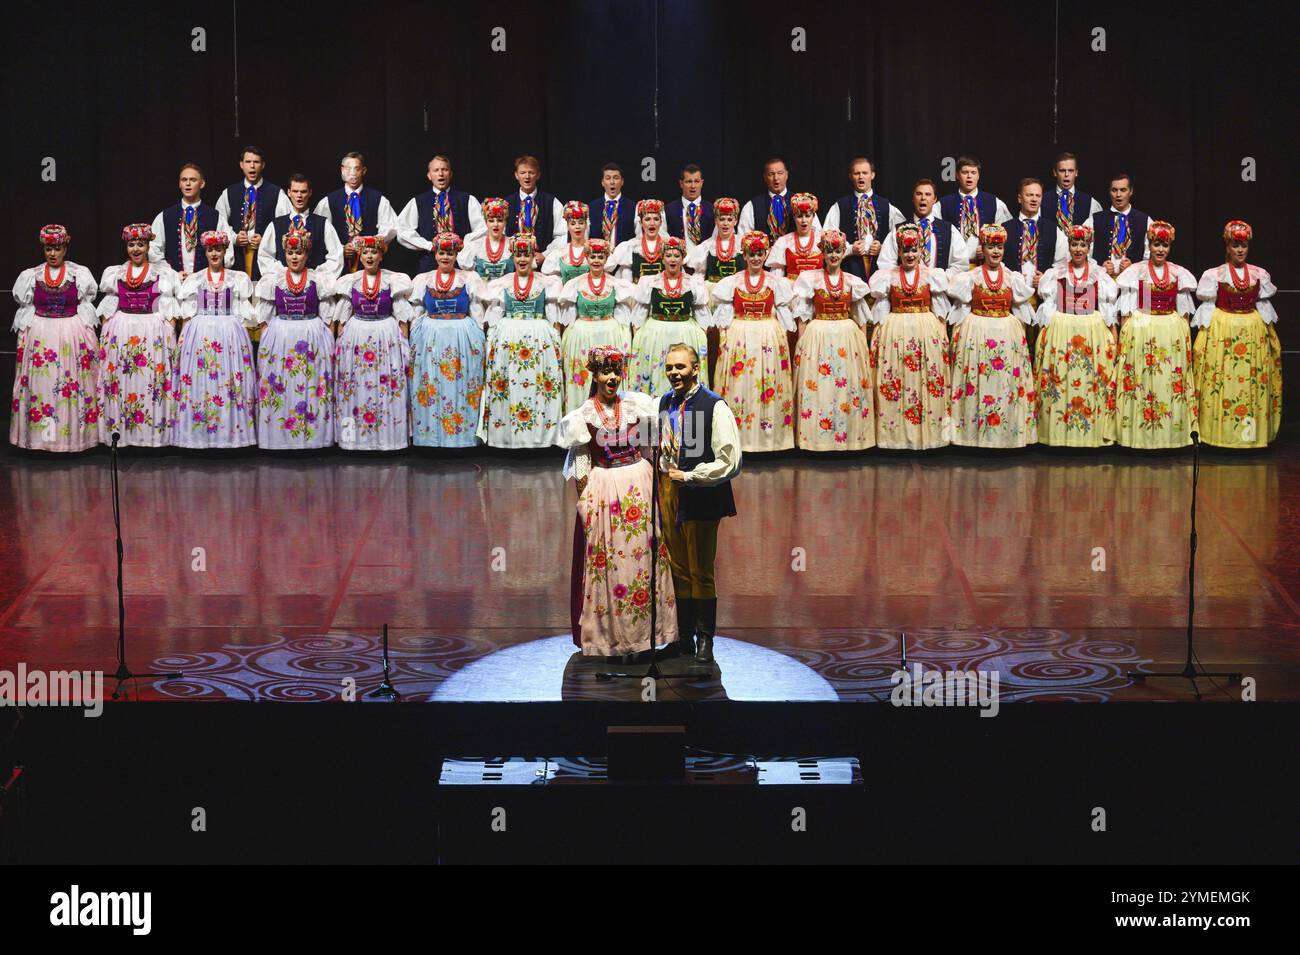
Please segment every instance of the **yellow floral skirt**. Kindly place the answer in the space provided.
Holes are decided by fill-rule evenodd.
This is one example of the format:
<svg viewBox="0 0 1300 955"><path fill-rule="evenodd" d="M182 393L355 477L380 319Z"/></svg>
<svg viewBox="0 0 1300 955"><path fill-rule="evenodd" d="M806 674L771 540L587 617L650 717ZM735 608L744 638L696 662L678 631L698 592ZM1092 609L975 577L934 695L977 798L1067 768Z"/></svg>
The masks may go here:
<svg viewBox="0 0 1300 955"><path fill-rule="evenodd" d="M1050 446L1097 447L1114 443L1116 398L1116 343L1099 312L1077 315L1057 312L1040 332L1036 344L1036 359L1039 442Z"/></svg>
<svg viewBox="0 0 1300 955"><path fill-rule="evenodd" d="M1198 331L1194 347L1195 376L1199 402L1200 435L1206 443L1220 447L1241 448L1265 447L1276 437L1281 423L1282 393L1281 347L1275 328L1265 323L1257 310L1242 315L1215 309L1208 327Z"/></svg>
<svg viewBox="0 0 1300 955"><path fill-rule="evenodd" d="M1190 433L1197 428L1197 404L1192 362L1191 333L1186 319L1178 314L1153 315L1138 311L1126 318L1120 333L1117 393L1116 439L1124 447L1148 449L1185 447L1191 443Z"/></svg>

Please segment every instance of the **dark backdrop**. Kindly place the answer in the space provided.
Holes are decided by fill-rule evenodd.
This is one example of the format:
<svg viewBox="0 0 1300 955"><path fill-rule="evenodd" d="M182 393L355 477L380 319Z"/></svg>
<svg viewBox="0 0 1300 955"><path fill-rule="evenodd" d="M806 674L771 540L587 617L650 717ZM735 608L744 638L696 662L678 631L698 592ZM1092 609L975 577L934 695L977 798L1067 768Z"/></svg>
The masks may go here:
<svg viewBox="0 0 1300 955"><path fill-rule="evenodd" d="M207 171L206 202L237 178L241 144L254 142L267 152L269 180L282 184L293 170L313 177L316 199L337 186L340 155L355 148L368 155L369 181L388 195L396 210L423 187L426 159L436 151L453 156L457 184L481 197L514 189L511 158L530 151L544 163L543 187L563 199L596 197L601 163L622 163L631 197L674 197L679 165L694 161L704 168L706 197L728 194L744 200L761 190L761 162L768 154L786 157L793 187L817 192L824 206L847 189L846 160L864 153L878 162L877 189L906 209L913 178L940 177L942 158L970 152L983 159L983 184L1014 206L1015 183L1025 174L1047 179L1054 154L1067 149L1080 155L1082 188L1103 195L1112 169L1134 175L1137 206L1178 226L1173 259L1197 272L1221 260L1220 228L1228 218L1246 218L1256 230L1252 256L1285 289L1300 288L1293 237L1300 208L1293 185L1298 82L1293 49L1297 16L1266 4L1000 3L731 3L679 0L530 3L372 3L336 10L319 3L224 2L209 4L50 4L41 16L11 20L2 70L8 144L9 222L0 250L10 275L38 262L36 232L44 222L63 222L73 233L72 258L97 272L122 257L119 229L176 201L178 165L194 159ZM0 309L5 386L12 376L11 300ZM1280 296L1283 342L1297 349L1293 295ZM640 181L643 156L656 159L658 182ZM492 30L505 27L507 52L491 53ZM791 30L806 29L807 52L791 51ZM205 28L207 52L191 51L192 28ZM41 161L57 160L57 181L41 182ZM1242 182L1241 162L1256 159L1258 181ZM1091 50L1096 27L1106 30L1106 52ZM389 265L410 270L414 257L396 254Z"/></svg>

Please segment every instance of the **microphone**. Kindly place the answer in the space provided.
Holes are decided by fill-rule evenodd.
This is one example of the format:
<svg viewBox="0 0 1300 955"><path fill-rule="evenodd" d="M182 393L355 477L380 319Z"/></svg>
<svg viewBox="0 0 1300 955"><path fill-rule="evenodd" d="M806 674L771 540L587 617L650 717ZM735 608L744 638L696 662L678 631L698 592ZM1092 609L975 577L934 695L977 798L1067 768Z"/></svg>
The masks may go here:
<svg viewBox="0 0 1300 955"><path fill-rule="evenodd" d="M1194 445L1199 445L1200 441L1199 432L1193 429L1190 433L1190 437Z"/></svg>
<svg viewBox="0 0 1300 955"><path fill-rule="evenodd" d="M119 430L115 429L111 432L111 444L116 447L120 441L121 435Z"/></svg>

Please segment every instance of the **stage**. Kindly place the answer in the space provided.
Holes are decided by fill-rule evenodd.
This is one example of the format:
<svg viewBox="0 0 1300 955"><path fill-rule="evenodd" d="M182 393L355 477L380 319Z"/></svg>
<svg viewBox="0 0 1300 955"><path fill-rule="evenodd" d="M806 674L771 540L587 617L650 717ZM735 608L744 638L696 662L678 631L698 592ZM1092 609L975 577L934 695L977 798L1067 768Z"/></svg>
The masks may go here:
<svg viewBox="0 0 1300 955"><path fill-rule="evenodd" d="M740 515L723 523L719 552L718 670L712 678L669 680L663 698L696 701L864 703L888 700L905 642L908 668L997 672L1002 702L1192 700L1185 681L1133 682L1126 673L1181 666L1184 654L1190 453L945 451L921 454L750 456L736 485ZM182 681L130 683L130 697L155 700L321 701L361 697L381 679L379 633L389 624L394 681L408 701L523 702L640 699L639 681L603 678L570 657L569 583L574 491L561 480L559 452L278 456L254 451L214 455L128 450L121 457L128 662L136 669L183 669ZM108 452L53 458L6 450L0 463L0 503L8 517L0 548L0 668L113 670L117 614ZM1257 454L1202 453L1197 578L1197 656L1206 669L1237 669L1255 679L1259 700L1300 700L1300 482L1300 451L1286 433L1275 447ZM1201 682L1206 700L1238 699L1241 691Z"/></svg>

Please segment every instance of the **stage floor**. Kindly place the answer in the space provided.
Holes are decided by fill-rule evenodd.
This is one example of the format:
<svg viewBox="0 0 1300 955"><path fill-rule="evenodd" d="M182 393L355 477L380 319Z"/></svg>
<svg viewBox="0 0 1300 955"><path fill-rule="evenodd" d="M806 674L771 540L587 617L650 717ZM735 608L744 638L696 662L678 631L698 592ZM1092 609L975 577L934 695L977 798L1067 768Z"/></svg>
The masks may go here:
<svg viewBox="0 0 1300 955"><path fill-rule="evenodd" d="M1191 455L1100 452L975 453L950 450L920 454L751 457L735 487L740 515L723 523L719 549L718 674L706 681L670 680L659 698L850 702L888 699L905 631L909 667L998 671L1002 700L1191 700L1184 681L1132 682L1127 670L1181 667L1184 653ZM559 453L414 453L391 456L225 454L217 456L129 450L122 457L128 661L138 669L183 669L184 680L131 687L141 699L341 700L353 679L359 696L380 681L379 629L389 624L395 682L409 700L516 701L640 698L639 681L602 679L570 659L569 578L575 491L561 479ZM5 449L0 456L0 567L0 669L114 669L117 610L108 453L52 458ZM1205 668L1238 670L1255 679L1260 700L1300 700L1300 455L1294 434L1252 455L1205 452L1201 471L1197 576L1198 656ZM1240 697L1201 681L1207 701Z"/></svg>

